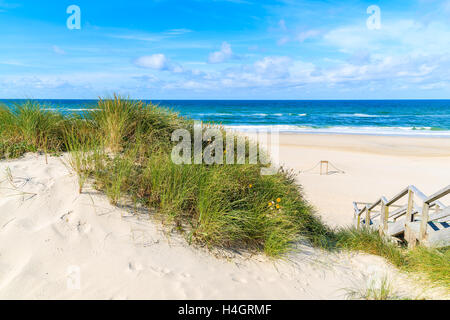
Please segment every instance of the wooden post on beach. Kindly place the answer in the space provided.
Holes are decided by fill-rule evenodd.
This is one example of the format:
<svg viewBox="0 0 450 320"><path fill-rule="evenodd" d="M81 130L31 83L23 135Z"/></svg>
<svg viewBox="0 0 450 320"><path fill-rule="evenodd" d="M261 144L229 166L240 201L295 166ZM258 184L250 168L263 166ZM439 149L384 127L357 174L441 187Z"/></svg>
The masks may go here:
<svg viewBox="0 0 450 320"><path fill-rule="evenodd" d="M323 165L326 164L326 175L328 175L329 169L329 162L327 161L321 161L320 164L320 175L323 175Z"/></svg>

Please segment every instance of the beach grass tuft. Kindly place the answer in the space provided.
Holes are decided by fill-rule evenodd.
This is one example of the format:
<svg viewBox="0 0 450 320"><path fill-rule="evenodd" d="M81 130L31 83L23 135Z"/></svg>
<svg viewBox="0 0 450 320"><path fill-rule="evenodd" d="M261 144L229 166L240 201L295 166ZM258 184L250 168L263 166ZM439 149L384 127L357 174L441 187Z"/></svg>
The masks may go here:
<svg viewBox="0 0 450 320"><path fill-rule="evenodd" d="M356 230L355 228L347 228L336 231L336 248L351 251L358 251L380 256L386 259L401 270L419 275L431 286L438 285L443 287L450 291L450 247L440 248L433 248L420 246L410 249L399 245L380 236L378 232L373 230L365 229Z"/></svg>
<svg viewBox="0 0 450 320"><path fill-rule="evenodd" d="M60 113L48 110L43 106L35 102L29 101L22 104L16 104L8 109L6 106L0 106L0 157L16 158L21 156L26 152L34 152L38 151L46 153L49 150L60 150L63 144L64 118Z"/></svg>
<svg viewBox="0 0 450 320"><path fill-rule="evenodd" d="M385 258L397 267L403 266L406 262L403 252L399 246L385 238L381 237L378 232L370 229L364 228L358 230L352 227L339 230L336 234L337 239L336 246L337 248L355 251L359 251L375 255L381 256Z"/></svg>
<svg viewBox="0 0 450 320"><path fill-rule="evenodd" d="M370 279L365 287L361 288L351 289L346 289L347 299L366 300L409 300L411 299L401 297L395 291L392 284L386 276L379 279Z"/></svg>

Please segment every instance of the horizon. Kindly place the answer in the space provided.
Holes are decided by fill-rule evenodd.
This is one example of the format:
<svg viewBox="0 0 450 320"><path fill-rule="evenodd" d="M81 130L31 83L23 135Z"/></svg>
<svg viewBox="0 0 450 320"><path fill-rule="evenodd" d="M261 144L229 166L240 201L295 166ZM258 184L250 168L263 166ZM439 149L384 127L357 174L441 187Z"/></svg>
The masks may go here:
<svg viewBox="0 0 450 320"><path fill-rule="evenodd" d="M450 101L450 99L446 98L420 98L414 99L408 98L400 99L402 98L394 99L162 99L140 98L125 98L131 100L154 101L294 101L303 102L314 101ZM96 101L101 98L88 98L84 99L72 98L0 98L0 101L53 101L51 100L60 101ZM108 98L100 97L103 99L110 99Z"/></svg>
<svg viewBox="0 0 450 320"><path fill-rule="evenodd" d="M119 1L63 1L56 4L47 0L36 3L32 1L0 0L0 34L4 40L0 45L0 99L47 99L90 100L116 92L134 99L151 100L281 100L289 101L342 100L450 100L450 0L378 1L307 1L269 0L256 2L251 0L182 1L168 0L142 2L129 0L125 5Z"/></svg>

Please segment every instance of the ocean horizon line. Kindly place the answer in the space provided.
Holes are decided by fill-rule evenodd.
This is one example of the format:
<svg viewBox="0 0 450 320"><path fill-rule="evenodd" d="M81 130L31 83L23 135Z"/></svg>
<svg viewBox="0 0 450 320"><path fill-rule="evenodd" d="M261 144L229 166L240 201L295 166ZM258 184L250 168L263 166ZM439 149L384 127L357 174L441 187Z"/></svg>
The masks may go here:
<svg viewBox="0 0 450 320"><path fill-rule="evenodd" d="M199 98L195 99L189 98L178 98L174 99L164 98L143 98L127 97L125 96L126 99L134 100L149 101L232 101L283 101L290 102L303 101L307 102L310 101L450 101L450 98L400 98L378 99L243 99L225 99L215 98L203 99ZM98 98L0 98L0 102L9 101L97 101L100 99ZM111 96L104 96L106 97L100 97L103 99L107 99Z"/></svg>

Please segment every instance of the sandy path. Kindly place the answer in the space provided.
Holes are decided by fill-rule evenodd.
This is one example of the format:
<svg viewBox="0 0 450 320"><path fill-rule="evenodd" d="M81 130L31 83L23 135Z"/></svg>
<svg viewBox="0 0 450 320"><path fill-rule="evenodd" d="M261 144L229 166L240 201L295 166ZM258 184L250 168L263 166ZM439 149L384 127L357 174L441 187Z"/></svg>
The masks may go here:
<svg viewBox="0 0 450 320"><path fill-rule="evenodd" d="M188 246L184 240L175 235L168 236L162 232L159 224L145 217L131 216L126 210L112 207L103 196L93 191L77 194L76 179L61 162L61 158L50 158L47 165L43 156L28 155L23 159L0 163L0 274L0 299L76 299L80 298L89 299L340 299L346 296L345 289L365 287L369 279L379 279L387 275L396 289L410 297L422 295L422 290L397 272L378 257L363 255L331 255L306 247L291 255L287 261L272 262L259 255L248 260L241 255L232 259L216 258L204 250ZM6 179L6 168L10 169L16 189ZM436 296L431 290L428 294Z"/></svg>

